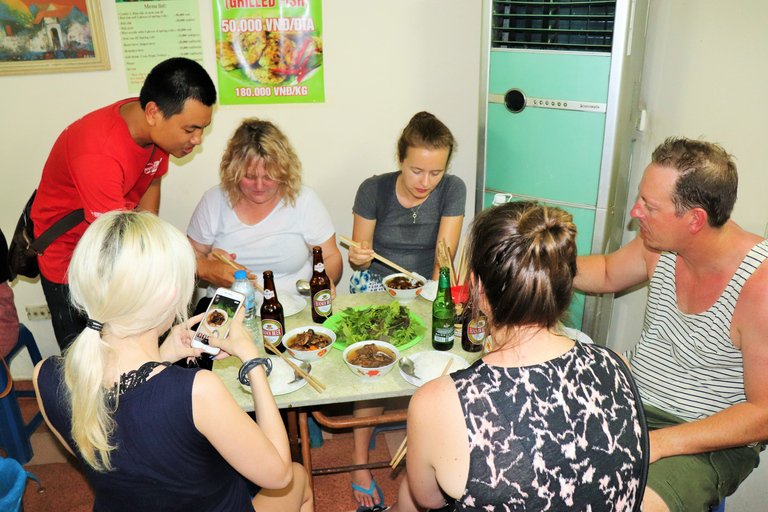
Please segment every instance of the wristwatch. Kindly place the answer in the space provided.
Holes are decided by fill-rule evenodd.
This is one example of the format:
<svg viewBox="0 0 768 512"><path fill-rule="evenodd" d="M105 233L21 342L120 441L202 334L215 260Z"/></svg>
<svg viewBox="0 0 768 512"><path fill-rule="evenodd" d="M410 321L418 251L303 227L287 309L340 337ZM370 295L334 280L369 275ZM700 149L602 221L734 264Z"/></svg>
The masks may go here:
<svg viewBox="0 0 768 512"><path fill-rule="evenodd" d="M272 368L272 362L270 358L255 358L245 362L240 368L238 374L238 381L244 385L250 386L250 382L248 376L249 372L258 366L264 365L267 377L270 375Z"/></svg>

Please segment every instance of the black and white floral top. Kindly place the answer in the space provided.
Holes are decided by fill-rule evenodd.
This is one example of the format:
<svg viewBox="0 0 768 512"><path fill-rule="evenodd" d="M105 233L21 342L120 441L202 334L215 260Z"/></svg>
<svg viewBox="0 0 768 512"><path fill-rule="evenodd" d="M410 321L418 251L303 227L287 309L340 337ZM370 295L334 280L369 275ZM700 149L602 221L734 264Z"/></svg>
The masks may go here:
<svg viewBox="0 0 768 512"><path fill-rule="evenodd" d="M538 365L518 368L503 368L489 365L480 360L468 368L452 374L465 417L470 447L470 467L464 495L456 503L457 510L476 511L631 511L643 495L647 470L647 437L641 405L622 363L602 347L577 342L572 349L559 357Z"/></svg>

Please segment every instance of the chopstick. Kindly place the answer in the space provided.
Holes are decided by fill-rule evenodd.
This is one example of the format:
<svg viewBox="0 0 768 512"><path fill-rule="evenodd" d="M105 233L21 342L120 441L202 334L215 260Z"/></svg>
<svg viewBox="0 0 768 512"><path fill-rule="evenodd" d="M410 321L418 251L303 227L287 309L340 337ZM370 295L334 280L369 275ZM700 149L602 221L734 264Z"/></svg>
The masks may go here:
<svg viewBox="0 0 768 512"><path fill-rule="evenodd" d="M391 261L375 253L374 253L373 257L378 260L385 264L414 279L423 280L422 279L402 267ZM340 239L346 243L357 248L361 248L360 244L342 235L339 235Z"/></svg>
<svg viewBox="0 0 768 512"><path fill-rule="evenodd" d="M466 266L469 264L466 260L466 235L464 235L461 240L458 260L457 275L458 285L461 286L463 285L466 277Z"/></svg>
<svg viewBox="0 0 768 512"><path fill-rule="evenodd" d="M390 468L395 468L401 461L407 452L407 434L396 452L390 464ZM441 375L441 377L445 375L448 371L450 367L453 362L453 358L449 358L449 360Z"/></svg>
<svg viewBox="0 0 768 512"><path fill-rule="evenodd" d="M212 253L216 258L238 270L244 270L237 266L234 262L218 253L212 252ZM252 280L252 283L256 289L263 293L264 291L263 287L257 283L254 283Z"/></svg>
<svg viewBox="0 0 768 512"><path fill-rule="evenodd" d="M298 366L290 360L273 345L268 341L264 339L264 344L268 349L282 358L294 371L300 375L314 388L321 394L326 387L319 380L304 371Z"/></svg>
<svg viewBox="0 0 768 512"><path fill-rule="evenodd" d="M445 238L443 237L438 241L437 250L437 257L440 267L449 267L450 281L451 286L457 286L456 273L453 264L453 259L450 252L450 246L446 242Z"/></svg>

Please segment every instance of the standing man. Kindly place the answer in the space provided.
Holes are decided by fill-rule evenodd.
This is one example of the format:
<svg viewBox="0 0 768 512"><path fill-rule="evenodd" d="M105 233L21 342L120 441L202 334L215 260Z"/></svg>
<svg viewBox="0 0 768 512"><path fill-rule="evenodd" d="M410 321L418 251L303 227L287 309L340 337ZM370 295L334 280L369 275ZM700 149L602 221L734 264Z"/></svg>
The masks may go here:
<svg viewBox="0 0 768 512"><path fill-rule="evenodd" d="M69 126L57 139L45 165L31 213L36 237L69 212L83 208L85 221L56 239L39 258L42 285L51 314L55 334L60 347L64 350L85 327L86 319L70 305L67 271L74 248L90 223L103 213L114 210L128 210L136 208L157 214L160 200L160 178L167 173L169 155L181 158L192 152L195 146L201 144L203 130L210 124L216 93L212 80L200 64L185 58L171 58L156 65L147 76L139 97L121 101L90 113Z"/></svg>
<svg viewBox="0 0 768 512"><path fill-rule="evenodd" d="M643 511L705 511L733 492L759 462L759 454L768 435L768 263L768 242L729 220L736 198L738 179L734 160L719 145L681 138L670 138L657 147L639 185L639 199L630 214L639 221L641 235L613 254L579 257L576 288L595 293L615 293L651 279L642 338L628 355L645 407L650 434L651 463Z"/></svg>

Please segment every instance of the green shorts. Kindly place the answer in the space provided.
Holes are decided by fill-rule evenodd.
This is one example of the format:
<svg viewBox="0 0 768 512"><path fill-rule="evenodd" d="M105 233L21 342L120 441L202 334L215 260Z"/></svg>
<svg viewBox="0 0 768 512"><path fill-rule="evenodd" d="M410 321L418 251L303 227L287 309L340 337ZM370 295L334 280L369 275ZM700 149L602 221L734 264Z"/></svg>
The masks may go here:
<svg viewBox="0 0 768 512"><path fill-rule="evenodd" d="M663 458L650 465L647 486L655 491L667 505L671 512L707 512L711 506L719 504L721 500L735 491L740 483L746 478L759 463L759 456L764 447L763 443L753 447L740 447L690 455L682 455ZM653 430L685 423L682 419L652 406L644 406L648 429Z"/></svg>

